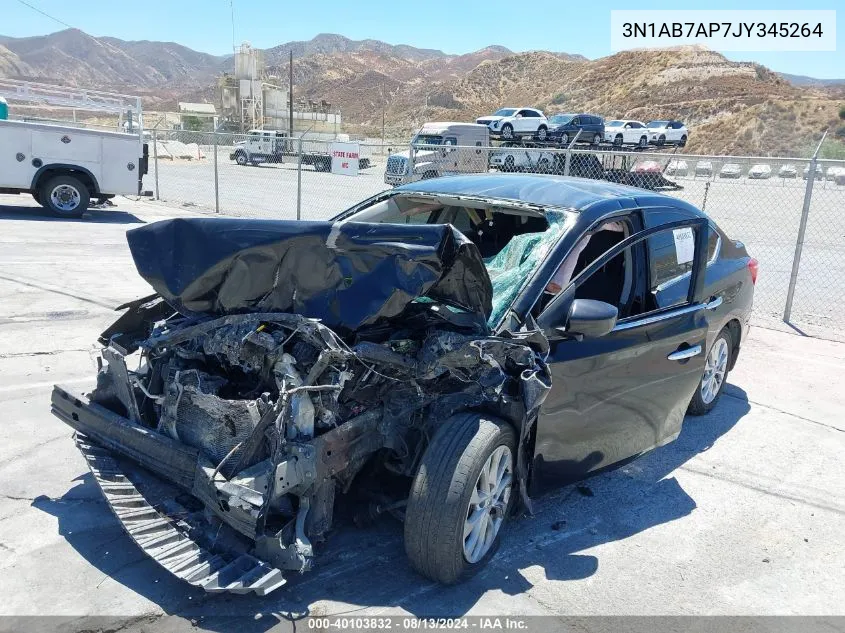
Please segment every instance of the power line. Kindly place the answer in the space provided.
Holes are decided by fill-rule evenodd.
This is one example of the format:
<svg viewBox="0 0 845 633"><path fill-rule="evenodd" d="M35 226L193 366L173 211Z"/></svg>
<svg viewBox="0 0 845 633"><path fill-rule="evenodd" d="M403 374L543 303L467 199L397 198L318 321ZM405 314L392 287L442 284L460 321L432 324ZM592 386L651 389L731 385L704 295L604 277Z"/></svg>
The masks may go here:
<svg viewBox="0 0 845 633"><path fill-rule="evenodd" d="M75 27L47 13L35 6L24 0L16 0L21 4L26 6L48 18L60 24L69 28L74 29Z"/></svg>

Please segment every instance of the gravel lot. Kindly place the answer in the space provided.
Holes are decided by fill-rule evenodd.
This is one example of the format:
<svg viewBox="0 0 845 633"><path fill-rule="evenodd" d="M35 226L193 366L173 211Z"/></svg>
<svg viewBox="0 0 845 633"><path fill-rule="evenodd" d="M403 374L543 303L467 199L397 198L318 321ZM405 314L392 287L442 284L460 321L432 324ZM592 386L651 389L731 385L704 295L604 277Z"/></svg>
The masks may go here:
<svg viewBox="0 0 845 633"><path fill-rule="evenodd" d="M49 391L54 381L86 387L94 376L93 344L98 333L115 318L111 307L149 291L133 267L123 233L139 224L191 212L120 199L117 210L91 211L83 222L45 218L29 199L0 196L0 377L0 396L6 415L0 439L0 615L63 615L71 619L67 630L91 629L82 616L134 619L102 630L133 630L156 624L165 613L185 618L183 626L226 631L224 615L250 615L247 630L266 630L290 614L413 615L503 614L842 614L845 585L845 471L841 468L845 431L841 413L845 404L845 344L757 328L745 345L724 397L711 415L688 419L680 439L627 465L538 500L535 517L514 520L492 565L465 584L451 588L438 587L413 574L404 559L400 526L388 518L366 530L343 525L320 557L318 569L265 598L250 596L211 597L172 578L136 549L109 512L70 437L70 430L49 413ZM253 169L247 173L278 173L279 183L290 176L279 169ZM770 273L764 259L760 277Z"/></svg>
<svg viewBox="0 0 845 633"><path fill-rule="evenodd" d="M755 300L755 315L773 325L781 320L785 305L806 183L799 177L794 179L747 180L677 178L683 189L670 193L706 210L731 238L742 240L760 263L760 273ZM317 172L305 165L298 176L295 162L257 167L238 167L221 153L218 165L220 208L224 214L253 217L296 218L298 178L302 181L301 214L302 219L325 219L387 188L383 182L384 164L380 156L373 156L374 165L355 178ZM792 323L812 334L845 340L839 331L845 330L845 187L822 180L815 185L792 314ZM170 204L188 204L187 208L206 211L215 210L214 169L212 161L163 161L159 162L160 197ZM152 174L145 179L146 187L153 189L154 181Z"/></svg>

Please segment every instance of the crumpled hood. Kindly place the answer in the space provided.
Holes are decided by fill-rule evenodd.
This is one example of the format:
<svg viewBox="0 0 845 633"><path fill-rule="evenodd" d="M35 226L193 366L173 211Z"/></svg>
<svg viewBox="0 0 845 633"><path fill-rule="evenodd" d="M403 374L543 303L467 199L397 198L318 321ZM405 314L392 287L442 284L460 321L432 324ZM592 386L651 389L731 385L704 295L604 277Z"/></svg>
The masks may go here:
<svg viewBox="0 0 845 633"><path fill-rule="evenodd" d="M320 319L329 327L348 331L400 314L410 302L422 296L466 309L489 319L492 308L492 285L477 247L451 225L405 225L368 223L199 218L180 218L157 222L126 232L129 246L139 274L175 309L185 315L217 315L248 312L289 312Z"/></svg>

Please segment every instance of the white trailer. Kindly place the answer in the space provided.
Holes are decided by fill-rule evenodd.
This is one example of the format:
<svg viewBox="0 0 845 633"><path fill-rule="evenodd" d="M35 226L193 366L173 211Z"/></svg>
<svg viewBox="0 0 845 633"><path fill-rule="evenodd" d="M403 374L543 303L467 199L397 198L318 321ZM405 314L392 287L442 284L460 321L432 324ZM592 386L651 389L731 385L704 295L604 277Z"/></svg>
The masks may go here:
<svg viewBox="0 0 845 633"><path fill-rule="evenodd" d="M14 101L20 101L66 108L114 112L134 123L137 133L125 133L50 123L0 119L0 193L30 193L36 201L53 214L65 217L81 217L92 199L107 199L117 195L141 195L143 178L148 169L148 147L143 141L140 99L117 94L54 87L0 78L0 95L10 100L10 115L14 116Z"/></svg>

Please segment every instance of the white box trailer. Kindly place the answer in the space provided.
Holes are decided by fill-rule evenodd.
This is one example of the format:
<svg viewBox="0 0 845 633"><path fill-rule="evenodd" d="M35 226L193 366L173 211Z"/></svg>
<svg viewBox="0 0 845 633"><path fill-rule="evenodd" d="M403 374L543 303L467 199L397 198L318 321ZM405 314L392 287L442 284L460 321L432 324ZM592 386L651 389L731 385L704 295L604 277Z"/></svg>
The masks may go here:
<svg viewBox="0 0 845 633"><path fill-rule="evenodd" d="M119 195L141 195L142 180L148 169L148 145L140 143L138 135L76 127L0 119L0 193L31 193L36 201L54 214L69 217L80 217L86 209L91 199L104 199Z"/></svg>

